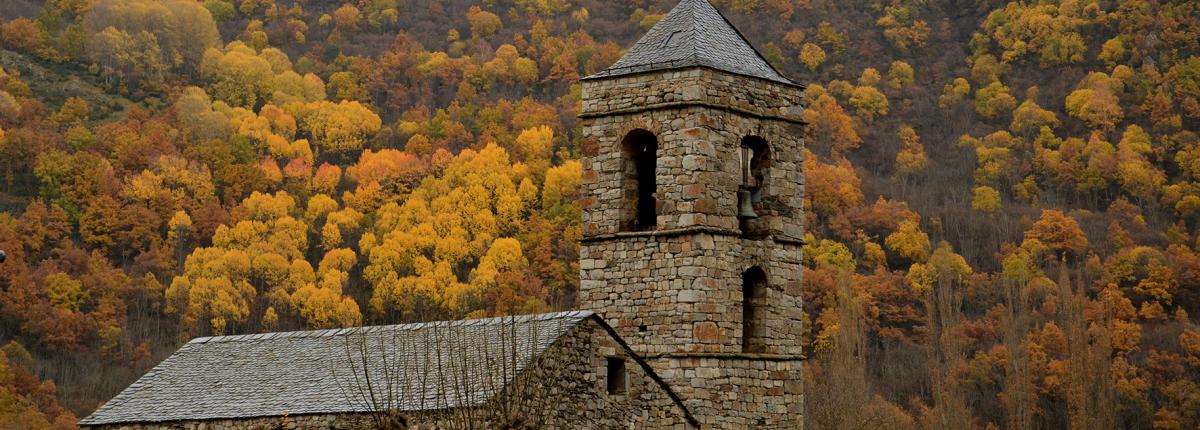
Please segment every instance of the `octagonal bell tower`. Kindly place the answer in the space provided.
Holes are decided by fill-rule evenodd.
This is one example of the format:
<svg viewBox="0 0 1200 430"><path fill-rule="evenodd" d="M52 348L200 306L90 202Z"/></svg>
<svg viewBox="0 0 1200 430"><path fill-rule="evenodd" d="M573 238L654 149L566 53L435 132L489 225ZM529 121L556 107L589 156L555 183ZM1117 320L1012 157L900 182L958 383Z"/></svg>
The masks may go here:
<svg viewBox="0 0 1200 430"><path fill-rule="evenodd" d="M613 66L583 80L582 208L584 236L581 251L580 307L600 314L671 385L707 429L794 429L802 427L801 330L801 258L804 179L802 129L803 87L780 75L707 0L682 0Z"/></svg>

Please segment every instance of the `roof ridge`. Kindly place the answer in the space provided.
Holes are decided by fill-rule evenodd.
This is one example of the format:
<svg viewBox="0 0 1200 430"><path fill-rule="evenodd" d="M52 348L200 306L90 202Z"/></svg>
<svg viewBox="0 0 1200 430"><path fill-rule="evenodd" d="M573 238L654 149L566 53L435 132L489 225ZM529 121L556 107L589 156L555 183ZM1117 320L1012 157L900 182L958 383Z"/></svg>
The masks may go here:
<svg viewBox="0 0 1200 430"><path fill-rule="evenodd" d="M539 314L515 315L463 320L450 320L384 325L351 327L345 328L277 332L201 337L195 338L184 345L211 343L222 343L290 338L331 337L363 332L367 333L386 330L394 330L409 331L430 328L460 327L477 326L489 326L512 323L521 323L535 321L545 321L559 319L584 319L592 315L591 311L572 310Z"/></svg>

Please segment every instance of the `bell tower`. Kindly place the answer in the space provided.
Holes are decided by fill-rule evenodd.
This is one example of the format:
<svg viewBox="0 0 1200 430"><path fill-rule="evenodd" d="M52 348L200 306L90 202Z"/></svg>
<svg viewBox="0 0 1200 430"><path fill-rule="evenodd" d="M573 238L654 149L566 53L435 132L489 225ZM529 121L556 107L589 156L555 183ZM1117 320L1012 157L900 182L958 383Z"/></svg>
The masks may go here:
<svg viewBox="0 0 1200 430"><path fill-rule="evenodd" d="M706 429L794 429L802 427L801 275L802 211L804 186L802 129L803 87L780 75L707 0L682 0L614 65L582 80L583 162L580 308L598 313L671 385Z"/></svg>

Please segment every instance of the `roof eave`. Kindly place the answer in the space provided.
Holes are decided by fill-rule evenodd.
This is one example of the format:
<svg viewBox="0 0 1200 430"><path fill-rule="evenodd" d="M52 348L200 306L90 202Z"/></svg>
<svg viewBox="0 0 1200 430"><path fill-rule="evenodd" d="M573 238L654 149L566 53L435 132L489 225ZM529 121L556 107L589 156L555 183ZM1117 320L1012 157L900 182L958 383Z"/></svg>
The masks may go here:
<svg viewBox="0 0 1200 430"><path fill-rule="evenodd" d="M781 75L781 80L766 78L750 74L731 71L706 65L695 64L693 65L679 66L649 69L626 72L609 73L607 74L603 71L580 78L580 82L587 81L599 81L609 79L650 74L669 71L673 71L699 68L762 81L774 84L796 88L802 91L806 89L806 85L791 80Z"/></svg>

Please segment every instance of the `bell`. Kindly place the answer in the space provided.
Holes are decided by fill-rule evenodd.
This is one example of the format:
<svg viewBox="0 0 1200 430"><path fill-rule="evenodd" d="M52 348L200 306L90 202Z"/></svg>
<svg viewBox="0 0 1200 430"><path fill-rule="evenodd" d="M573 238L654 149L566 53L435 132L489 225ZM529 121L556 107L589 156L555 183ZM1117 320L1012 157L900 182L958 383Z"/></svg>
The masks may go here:
<svg viewBox="0 0 1200 430"><path fill-rule="evenodd" d="M750 190L742 188L738 192L738 219L755 219L759 217L755 212L752 206L752 195Z"/></svg>

